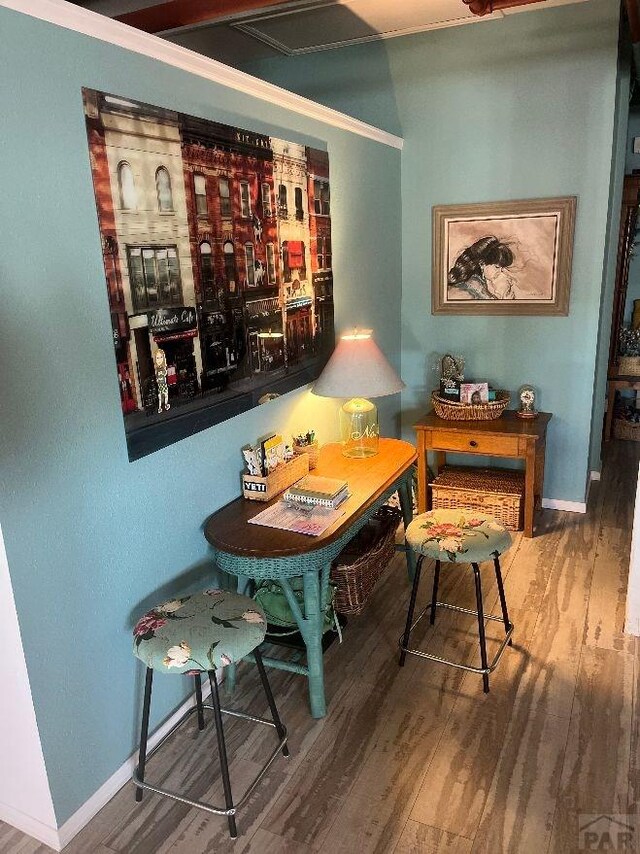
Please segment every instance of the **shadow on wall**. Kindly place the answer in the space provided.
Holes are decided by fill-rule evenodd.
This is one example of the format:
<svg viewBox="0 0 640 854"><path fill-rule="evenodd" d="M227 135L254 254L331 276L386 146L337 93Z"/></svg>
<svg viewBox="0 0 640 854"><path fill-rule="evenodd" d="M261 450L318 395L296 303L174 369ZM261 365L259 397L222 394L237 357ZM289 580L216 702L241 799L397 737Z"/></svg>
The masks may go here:
<svg viewBox="0 0 640 854"><path fill-rule="evenodd" d="M403 323L402 331L405 359L407 353L411 353L422 363L422 369L420 373L421 380L419 384L413 382L403 393L401 410L398 421L398 434L409 441L415 441L415 436L412 429L414 424L431 410L431 392L439 387L439 373L436 369L445 351L426 350L424 343L416 334L413 328L408 323Z"/></svg>
<svg viewBox="0 0 640 854"><path fill-rule="evenodd" d="M209 588L224 586L231 590L229 578L218 570L213 559L204 560L186 568L170 581L159 587L147 596L130 611L127 621L127 628L132 629L141 616L160 604L181 596L191 594Z"/></svg>

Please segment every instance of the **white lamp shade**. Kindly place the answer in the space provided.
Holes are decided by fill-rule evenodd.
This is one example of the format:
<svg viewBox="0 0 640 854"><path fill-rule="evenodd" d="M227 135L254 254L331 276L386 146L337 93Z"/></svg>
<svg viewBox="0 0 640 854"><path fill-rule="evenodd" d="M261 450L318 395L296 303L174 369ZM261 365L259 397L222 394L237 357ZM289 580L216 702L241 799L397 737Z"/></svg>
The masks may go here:
<svg viewBox="0 0 640 854"><path fill-rule="evenodd" d="M358 397L367 398L385 396L399 392L406 386L372 338L370 331L361 331L341 337L328 362L312 390L314 394L327 397L347 398Z"/></svg>

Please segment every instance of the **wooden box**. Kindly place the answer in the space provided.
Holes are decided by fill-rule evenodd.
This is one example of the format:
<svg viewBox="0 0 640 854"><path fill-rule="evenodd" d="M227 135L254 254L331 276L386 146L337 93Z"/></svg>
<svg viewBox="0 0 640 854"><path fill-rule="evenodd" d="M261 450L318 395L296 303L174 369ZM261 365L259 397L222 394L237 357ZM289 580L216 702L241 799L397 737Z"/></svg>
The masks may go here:
<svg viewBox="0 0 640 854"><path fill-rule="evenodd" d="M265 477L243 474L242 480L243 498L267 502L309 473L309 454L301 454L284 463L280 464L272 473Z"/></svg>
<svg viewBox="0 0 640 854"><path fill-rule="evenodd" d="M489 514L507 528L514 531L523 529L524 487L524 472L500 469L447 466L430 485L433 509L453 509L462 508L475 509Z"/></svg>

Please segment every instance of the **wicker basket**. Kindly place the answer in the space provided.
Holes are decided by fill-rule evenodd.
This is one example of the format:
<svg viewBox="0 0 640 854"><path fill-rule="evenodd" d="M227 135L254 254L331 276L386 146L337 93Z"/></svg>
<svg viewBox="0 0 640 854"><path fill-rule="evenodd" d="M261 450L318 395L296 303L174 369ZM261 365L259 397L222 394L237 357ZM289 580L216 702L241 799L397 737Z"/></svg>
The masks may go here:
<svg viewBox="0 0 640 854"><path fill-rule="evenodd" d="M499 418L510 402L510 397L508 391L496 391L496 401L478 404L470 404L442 399L435 390L431 396L434 409L437 416L445 420L493 420Z"/></svg>
<svg viewBox="0 0 640 854"><path fill-rule="evenodd" d="M521 530L523 526L523 512L524 476L523 472L500 469L476 468L447 466L430 485L433 509L454 509L463 508L480 510L489 514L510 530Z"/></svg>
<svg viewBox="0 0 640 854"><path fill-rule="evenodd" d="M614 438L635 441L640 441L640 423L635 423L622 418L615 418L613 424L613 434Z"/></svg>
<svg viewBox="0 0 640 854"><path fill-rule="evenodd" d="M619 366L618 373L622 376L640 376L640 356L621 356L619 360Z"/></svg>
<svg viewBox="0 0 640 854"><path fill-rule="evenodd" d="M243 474L242 479L243 497L249 500L268 501L306 475L309 470L309 455L301 455L279 465L266 477Z"/></svg>
<svg viewBox="0 0 640 854"><path fill-rule="evenodd" d="M359 614L364 608L384 570L392 560L395 550L395 534L402 515L398 508L383 505L368 523L337 557L332 565L330 577L336 588L334 603L335 610L340 614Z"/></svg>
<svg viewBox="0 0 640 854"><path fill-rule="evenodd" d="M311 470L316 468L319 456L319 443L315 441L309 445L293 445L293 451L294 455L306 454L309 459L309 469Z"/></svg>

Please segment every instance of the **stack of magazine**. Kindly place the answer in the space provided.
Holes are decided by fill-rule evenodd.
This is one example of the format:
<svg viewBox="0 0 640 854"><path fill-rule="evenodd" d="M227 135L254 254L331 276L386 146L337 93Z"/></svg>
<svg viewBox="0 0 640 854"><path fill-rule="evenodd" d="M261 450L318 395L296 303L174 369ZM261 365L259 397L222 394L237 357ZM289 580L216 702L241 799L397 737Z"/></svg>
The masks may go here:
<svg viewBox="0 0 640 854"><path fill-rule="evenodd" d="M347 482L339 479L311 475L307 475L288 489L284 494L283 499L288 503L300 505L309 505L336 509L349 495Z"/></svg>

